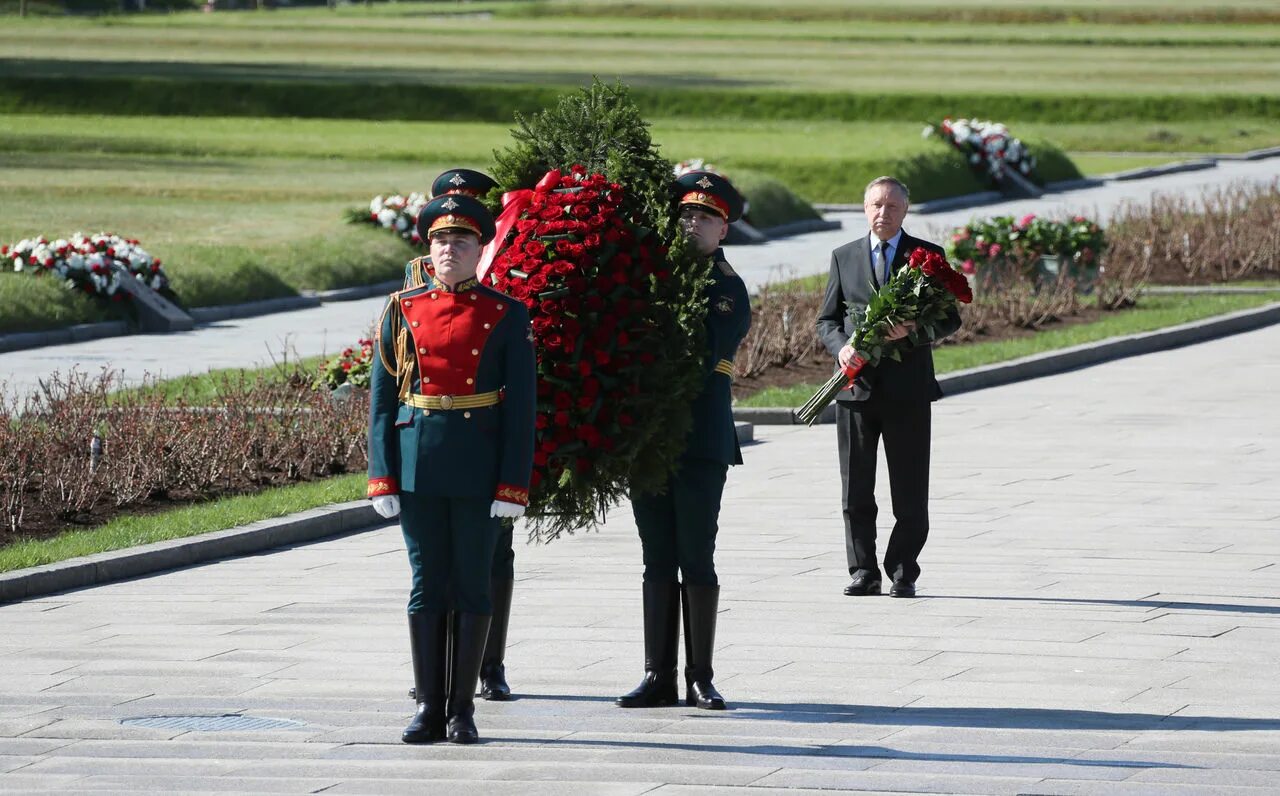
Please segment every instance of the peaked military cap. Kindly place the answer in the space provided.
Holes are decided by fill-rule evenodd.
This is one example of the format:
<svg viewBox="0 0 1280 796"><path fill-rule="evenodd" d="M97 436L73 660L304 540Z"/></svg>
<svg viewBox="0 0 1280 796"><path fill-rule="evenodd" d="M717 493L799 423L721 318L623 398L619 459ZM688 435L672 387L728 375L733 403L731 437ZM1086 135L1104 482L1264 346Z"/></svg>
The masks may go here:
<svg viewBox="0 0 1280 796"><path fill-rule="evenodd" d="M679 205L695 205L712 211L731 223L738 220L742 216L744 205L743 197L724 176L708 171L691 171L677 178L675 187Z"/></svg>
<svg viewBox="0 0 1280 796"><path fill-rule="evenodd" d="M463 194L473 196L480 196L497 186L497 182L484 173L471 169L458 168L448 170L440 174L433 182L431 188L431 194L433 198L448 194Z"/></svg>
<svg viewBox="0 0 1280 796"><path fill-rule="evenodd" d="M427 241L432 233L447 230L459 230L473 233L478 236L482 245L489 243L495 235L495 224L491 214L479 200L466 194L450 194L437 197L423 207L417 218L417 230L422 240Z"/></svg>

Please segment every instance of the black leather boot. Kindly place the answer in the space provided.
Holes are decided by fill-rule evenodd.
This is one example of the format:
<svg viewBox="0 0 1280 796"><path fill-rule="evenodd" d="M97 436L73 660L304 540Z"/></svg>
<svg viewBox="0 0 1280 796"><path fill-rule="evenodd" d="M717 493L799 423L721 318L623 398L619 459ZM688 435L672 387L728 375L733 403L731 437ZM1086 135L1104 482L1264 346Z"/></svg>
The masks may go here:
<svg viewBox="0 0 1280 796"><path fill-rule="evenodd" d="M475 743L480 739L474 720L474 697L491 617L487 615L464 613L457 613L454 617L451 642L452 646L452 660L447 711L447 734L449 742L461 744Z"/></svg>
<svg viewBox="0 0 1280 796"><path fill-rule="evenodd" d="M415 715L402 734L402 741L410 744L431 743L445 739L445 712L448 613L408 613L412 654L415 698L417 706Z"/></svg>
<svg viewBox="0 0 1280 796"><path fill-rule="evenodd" d="M506 679L504 663L506 640L511 608L514 580L494 580L491 585L493 609L494 611L489 628L482 665L480 671L480 696L486 700L495 701L504 701L510 699L511 691Z"/></svg>
<svg viewBox="0 0 1280 796"><path fill-rule="evenodd" d="M626 708L672 706L679 704L676 681L679 601L679 585L675 583L658 583L644 582L643 587L643 614L645 661L645 675L637 688L616 700L615 705Z"/></svg>
<svg viewBox="0 0 1280 796"><path fill-rule="evenodd" d="M719 586L685 584L682 588L686 658L685 678L686 684L685 705L710 710L725 710L727 705L712 683L713 671L713 655L718 606Z"/></svg>

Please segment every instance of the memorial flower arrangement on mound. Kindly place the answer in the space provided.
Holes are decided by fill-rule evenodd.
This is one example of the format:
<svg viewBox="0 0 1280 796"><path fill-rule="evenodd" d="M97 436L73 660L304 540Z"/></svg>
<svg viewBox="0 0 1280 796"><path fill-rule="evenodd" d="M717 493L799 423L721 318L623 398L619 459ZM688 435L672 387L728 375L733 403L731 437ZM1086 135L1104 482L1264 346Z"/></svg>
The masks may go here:
<svg viewBox="0 0 1280 796"><path fill-rule="evenodd" d="M1036 169L1036 158L1019 139L1012 136L1005 124L975 119L953 119L946 117L938 124L925 126L924 137L937 135L965 156L972 169L980 176L997 183L1005 178L1007 171L1011 170L1034 182L1040 182Z"/></svg>
<svg viewBox="0 0 1280 796"><path fill-rule="evenodd" d="M690 403L702 385L706 303L700 299L710 279L710 260L698 257L679 230L672 186L672 164L659 156L636 106L623 85L608 86L597 82L531 118L519 117L512 147L497 153L494 175L501 187L488 195L491 203L501 197L498 233L482 261L482 278L529 307L538 362L538 407L534 473L531 486L531 534L545 541L593 524L633 486L657 491L673 470L691 424Z"/></svg>
<svg viewBox="0 0 1280 796"><path fill-rule="evenodd" d="M375 196L370 202L367 209L361 208L348 211L347 218L352 223L370 223L394 232L413 245L423 245L416 228L417 217L422 208L430 200L428 196L415 192L407 195L395 194Z"/></svg>
<svg viewBox="0 0 1280 796"><path fill-rule="evenodd" d="M907 265L896 272L870 299L864 312L850 309L855 331L847 343L858 352L850 366L843 367L826 382L797 413L797 418L811 426L842 390L849 387L865 367L879 365L885 357L900 362L903 350L934 338L936 327L957 304L971 302L973 297L967 278L952 267L941 254L918 247L909 255ZM891 326L913 321L916 327L905 337L891 342L884 337Z"/></svg>
<svg viewBox="0 0 1280 796"><path fill-rule="evenodd" d="M121 289L121 278L126 273L157 291L170 293L170 283L160 260L144 250L136 239L127 239L114 234L102 233L90 236L77 233L67 239L50 240L43 236L0 247L0 259L11 263L13 271L37 276L50 275L63 280L69 288L113 301L127 300L128 293Z"/></svg>
<svg viewBox="0 0 1280 796"><path fill-rule="evenodd" d="M1034 271L1034 264L1041 256L1059 256L1081 268L1096 268L1107 245L1106 233L1097 222L1078 214L1065 221L1057 221L1029 214L1019 218L1001 216L974 221L953 231L948 247L948 255L960 264L964 273L973 274L985 268L1011 263L1027 271Z"/></svg>

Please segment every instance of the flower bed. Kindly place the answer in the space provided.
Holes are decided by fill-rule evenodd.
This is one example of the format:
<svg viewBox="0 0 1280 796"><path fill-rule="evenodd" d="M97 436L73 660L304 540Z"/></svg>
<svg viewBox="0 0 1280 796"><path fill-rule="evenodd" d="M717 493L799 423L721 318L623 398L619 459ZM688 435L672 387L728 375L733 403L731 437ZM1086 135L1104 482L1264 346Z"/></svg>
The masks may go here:
<svg viewBox="0 0 1280 796"><path fill-rule="evenodd" d="M966 274L983 276L1011 268L1033 277L1045 275L1041 264L1044 258L1057 258L1063 273L1079 276L1098 271L1107 243L1105 231L1094 221L1078 215L1061 222L1029 214L1018 219L1008 216L1000 216L971 222L954 230L947 247L949 257L958 263Z"/></svg>
<svg viewBox="0 0 1280 796"><path fill-rule="evenodd" d="M126 239L114 234L102 233L90 236L77 233L68 239L49 240L43 236L0 247L0 258L10 261L14 272L40 276L49 275L63 280L68 288L113 301L120 301L128 298L128 292L121 290L121 269L158 292L171 293L169 279L162 266L161 260L142 249L137 239Z"/></svg>
<svg viewBox="0 0 1280 796"><path fill-rule="evenodd" d="M134 390L118 392L117 373L50 375L39 392L22 401L0 402L0 544L20 538L47 535L78 526L99 524L115 514L158 504L186 503L361 470L366 466L367 392L357 392L358 400L336 401L309 389L310 376L297 369L284 379L257 379L253 373L222 376L212 396L194 394L194 384L179 390Z"/></svg>

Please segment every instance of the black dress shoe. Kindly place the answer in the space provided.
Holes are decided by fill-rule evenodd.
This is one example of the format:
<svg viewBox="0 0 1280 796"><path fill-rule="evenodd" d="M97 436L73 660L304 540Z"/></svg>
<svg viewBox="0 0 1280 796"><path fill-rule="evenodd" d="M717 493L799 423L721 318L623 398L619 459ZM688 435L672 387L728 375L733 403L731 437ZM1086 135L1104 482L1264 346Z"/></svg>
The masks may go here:
<svg viewBox="0 0 1280 796"><path fill-rule="evenodd" d="M915 583L903 580L896 580L892 585L890 591L890 596L900 598L912 598L916 596L916 592Z"/></svg>
<svg viewBox="0 0 1280 796"><path fill-rule="evenodd" d="M843 594L847 596L854 596L877 595L881 593L882 585L880 579L861 574L854 577L850 584L843 589Z"/></svg>

